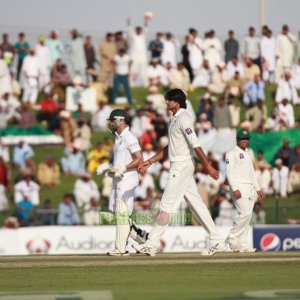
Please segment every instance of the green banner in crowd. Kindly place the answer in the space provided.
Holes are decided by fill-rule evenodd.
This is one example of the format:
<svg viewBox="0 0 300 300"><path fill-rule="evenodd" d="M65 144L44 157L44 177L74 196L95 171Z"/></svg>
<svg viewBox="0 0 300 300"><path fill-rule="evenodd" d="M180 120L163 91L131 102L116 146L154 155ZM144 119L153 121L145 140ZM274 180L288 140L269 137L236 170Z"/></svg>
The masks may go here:
<svg viewBox="0 0 300 300"><path fill-rule="evenodd" d="M290 147L294 147L295 145L300 144L300 129L289 129L287 130L277 131L273 131L262 133L257 133L253 132L251 133L250 146L252 148L256 156L258 151L263 151L265 160L270 163L274 163L274 156L277 151L281 147L284 140L290 140Z"/></svg>
<svg viewBox="0 0 300 300"><path fill-rule="evenodd" d="M0 136L24 136L47 135L52 135L53 133L40 126L37 126L39 125L28 128L23 128L23 129L16 126L8 127L10 128L0 130Z"/></svg>

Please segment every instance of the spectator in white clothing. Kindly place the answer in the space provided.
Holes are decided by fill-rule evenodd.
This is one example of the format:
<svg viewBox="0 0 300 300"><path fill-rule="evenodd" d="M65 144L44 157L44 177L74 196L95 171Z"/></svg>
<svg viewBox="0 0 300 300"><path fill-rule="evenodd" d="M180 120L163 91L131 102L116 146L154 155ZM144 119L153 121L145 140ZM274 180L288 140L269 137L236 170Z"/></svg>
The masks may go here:
<svg viewBox="0 0 300 300"><path fill-rule="evenodd" d="M131 51L130 54L132 58L132 78L134 82L137 80L138 75L140 75L142 83L145 88L148 84L146 72L147 64L147 48L146 39L148 31L148 18L144 16L144 28L137 26L134 31L131 25L131 20L132 19L128 18L127 22L130 41L130 47Z"/></svg>
<svg viewBox="0 0 300 300"><path fill-rule="evenodd" d="M172 33L168 32L165 35L165 39L162 40L163 44L163 48L161 58L161 62L164 67L167 63L171 63L172 67L172 68L176 68L177 63L176 58L176 53L177 49L179 46L179 44L175 37Z"/></svg>
<svg viewBox="0 0 300 300"><path fill-rule="evenodd" d="M280 118L276 110L275 109L267 119L264 125L265 130L268 131L274 131L279 129L280 125Z"/></svg>
<svg viewBox="0 0 300 300"><path fill-rule="evenodd" d="M51 61L51 54L49 49L45 44L45 38L44 36L40 36L38 40L38 44L35 47L35 54L38 60L40 69L39 78L39 88L40 90L44 90L48 92L50 91L50 87L48 85L50 82L50 73L52 64Z"/></svg>
<svg viewBox="0 0 300 300"><path fill-rule="evenodd" d="M266 224L266 212L264 211L262 207L262 203L260 202L256 202L254 206L253 211L251 222L251 224Z"/></svg>
<svg viewBox="0 0 300 300"><path fill-rule="evenodd" d="M21 116L17 109L19 109L21 105L19 100L10 94L9 93L5 93L2 96L1 100L0 98L0 107L3 113L4 112L5 113L5 117L7 121L16 120L20 120L21 118Z"/></svg>
<svg viewBox="0 0 300 300"><path fill-rule="evenodd" d="M230 79L230 77L227 70L224 68L226 67L225 62L222 61L218 63L217 66L216 70L213 72L212 77L211 83L208 86L208 91L211 93L217 94L221 94L224 93L227 85L227 83Z"/></svg>
<svg viewBox="0 0 300 300"><path fill-rule="evenodd" d="M93 113L92 120L92 126L95 131L106 131L107 129L107 120L112 110L112 108L108 105L102 102L99 102L98 106L98 110Z"/></svg>
<svg viewBox="0 0 300 300"><path fill-rule="evenodd" d="M292 77L295 83L295 85L296 89L300 89L300 59L299 57L297 64L294 65L292 69Z"/></svg>
<svg viewBox="0 0 300 300"><path fill-rule="evenodd" d="M266 163L263 160L258 163L258 168L255 172L256 174L257 180L262 191L267 195L271 193L270 185L271 183L271 174L267 167L268 167Z"/></svg>
<svg viewBox="0 0 300 300"><path fill-rule="evenodd" d="M222 189L220 189L216 197L216 202L217 202L213 208L218 210L218 215L215 219L215 222L217 226L232 226L235 213L235 210L231 202L227 199L226 195L226 191Z"/></svg>
<svg viewBox="0 0 300 300"><path fill-rule="evenodd" d="M9 152L9 148L2 143L0 139L0 158L1 156L3 160L6 164L9 163L10 159Z"/></svg>
<svg viewBox="0 0 300 300"><path fill-rule="evenodd" d="M168 77L168 72L164 66L163 66L159 63L159 59L155 58L153 58L150 63L150 64L147 68L147 78L149 82L150 86L153 85L159 86L160 85L164 86L168 86L169 82ZM166 63L167 66L170 63Z"/></svg>
<svg viewBox="0 0 300 300"><path fill-rule="evenodd" d="M226 69L231 79L232 78L235 76L236 72L238 72L241 78L242 77L243 79L244 75L244 68L243 64L239 62L237 57L235 56L233 56L231 60L227 63L227 65Z"/></svg>
<svg viewBox="0 0 300 300"><path fill-rule="evenodd" d="M85 209L89 209L90 207L91 198L93 198L97 201L99 202L100 197L100 193L97 185L95 181L91 179L91 175L87 172L81 174L80 178L76 179L74 190L74 194L76 201L78 207L81 208Z"/></svg>
<svg viewBox="0 0 300 300"><path fill-rule="evenodd" d="M211 70L215 70L216 66L221 62L221 53L222 47L221 43L219 39L215 37L215 32L216 31L212 30L208 32L207 37L204 41L203 45L204 51L204 59L208 60Z"/></svg>
<svg viewBox="0 0 300 300"><path fill-rule="evenodd" d="M198 73L202 65L203 61L203 56L202 52L203 48L203 44L202 40L198 37L198 32L194 28L190 28L189 31L189 41L187 47L187 48L189 52L189 62L192 69L193 74L195 77Z"/></svg>
<svg viewBox="0 0 300 300"><path fill-rule="evenodd" d="M280 79L282 74L287 71L290 71L292 66L294 54L294 42L296 41L296 37L292 34L290 33L288 25L283 25L282 30L282 32L277 36L276 41L276 74L276 82L279 82Z"/></svg>
<svg viewBox="0 0 300 300"><path fill-rule="evenodd" d="M265 82L274 83L275 79L275 40L273 36L272 35L272 31L267 28L266 29L265 33L261 39L260 44L261 51L262 65L262 77Z"/></svg>
<svg viewBox="0 0 300 300"><path fill-rule="evenodd" d="M253 27L249 27L248 34L248 36L244 38L241 51L242 53L242 59L249 58L253 61L253 63L259 66L260 68L260 42L259 38L255 36L255 30Z"/></svg>
<svg viewBox="0 0 300 300"><path fill-rule="evenodd" d="M38 80L41 72L41 68L37 57L35 54L35 50L36 49L32 48L29 51L29 55L27 55L24 59L22 67L23 85L24 90L22 98L23 102L27 102L28 101L33 104L35 104L37 100L39 88L39 84Z"/></svg>
<svg viewBox="0 0 300 300"><path fill-rule="evenodd" d="M288 182L289 171L288 167L284 166L282 160L283 159L276 159L275 163L275 167L272 171L272 186L274 190L275 193L281 197L285 197L287 196Z"/></svg>
<svg viewBox="0 0 300 300"><path fill-rule="evenodd" d="M205 87L206 89L211 82L212 73L208 60L205 59L202 66L193 80L192 85L193 89L194 88L200 87L198 88Z"/></svg>
<svg viewBox="0 0 300 300"><path fill-rule="evenodd" d="M284 73L283 78L279 81L276 93L276 98L275 96L276 103L280 103L283 99L286 99L294 104L300 104L300 100L299 100L297 92L295 83L291 76L291 73L288 71Z"/></svg>
<svg viewBox="0 0 300 300"><path fill-rule="evenodd" d="M178 88L183 90L186 91L189 89L190 85L190 79L188 71L182 62L181 62L177 64L177 69L172 69L169 73L169 88L171 89Z"/></svg>
<svg viewBox="0 0 300 300"><path fill-rule="evenodd" d="M151 102L153 106L153 109L157 111L166 111L166 104L164 98L164 97L160 92L157 86L153 85L148 88L149 95L147 95L146 100L147 102Z"/></svg>
<svg viewBox="0 0 300 300"><path fill-rule="evenodd" d="M0 48L0 97L5 93L10 93L12 90L12 82L9 68L7 64L3 58L3 53Z"/></svg>
<svg viewBox="0 0 300 300"><path fill-rule="evenodd" d="M99 225L99 215L100 207L99 203L96 199L92 197L90 200L90 202L89 206L86 206L86 207L83 214L83 223L88 226Z"/></svg>
<svg viewBox="0 0 300 300"><path fill-rule="evenodd" d="M288 128L292 128L295 126L295 122L294 109L291 103L289 103L287 99L283 99L281 103L278 104L278 114L279 116L284 122Z"/></svg>
<svg viewBox="0 0 300 300"><path fill-rule="evenodd" d="M34 206L36 206L40 204L39 193L40 187L37 183L32 180L32 178L31 174L27 173L28 174L24 174L24 180L22 180L15 184L14 189L14 200L16 204L17 204L24 199L25 195L31 202Z"/></svg>
<svg viewBox="0 0 300 300"><path fill-rule="evenodd" d="M27 159L34 156L34 152L31 146L27 144L23 141L22 140L14 147L13 154L13 161L14 165L20 168L25 166L25 163L26 159Z"/></svg>
<svg viewBox="0 0 300 300"><path fill-rule="evenodd" d="M288 184L288 192L291 193L299 192L300 190L300 163L296 163L292 165L292 168L289 175ZM299 144L298 147L300 147Z"/></svg>

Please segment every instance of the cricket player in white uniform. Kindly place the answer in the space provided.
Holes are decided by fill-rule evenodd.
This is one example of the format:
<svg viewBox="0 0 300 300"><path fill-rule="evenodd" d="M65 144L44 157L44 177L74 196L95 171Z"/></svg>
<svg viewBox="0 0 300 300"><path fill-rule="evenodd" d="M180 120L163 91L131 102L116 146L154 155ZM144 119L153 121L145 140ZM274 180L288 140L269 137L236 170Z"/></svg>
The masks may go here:
<svg viewBox="0 0 300 300"><path fill-rule="evenodd" d="M250 134L248 130L240 129L237 133L237 144L234 149L226 153L226 171L229 182L231 192L234 203L238 212L234 220L234 223L227 239L227 242L232 250L236 252L254 252L257 250L249 245L247 238L254 205L258 198L262 201L264 195L258 183L255 172L250 153L248 149Z"/></svg>
<svg viewBox="0 0 300 300"><path fill-rule="evenodd" d="M109 202L109 210L115 214L116 218L116 233L115 248L116 249L106 254L113 256L125 256L130 254L126 250L126 246L129 236L140 243L146 241L147 233L138 228L131 220L130 217L133 211L134 201L134 191L139 182L138 174L136 170L139 164L143 162L142 152L137 138L130 132L128 124L129 118L125 111L120 109L116 109L111 112L108 121L108 128L115 133L115 140L113 166L104 170L100 164L97 170L97 174L102 174L107 172L107 175L113 178L113 187Z"/></svg>
<svg viewBox="0 0 300 300"><path fill-rule="evenodd" d="M168 156L171 164L167 184L161 200L160 209L146 243L139 245L133 246L138 252L150 256L154 256L159 248L160 240L169 223L169 217L171 213L176 213L179 206L183 198L184 198L191 209L204 228L209 233L210 246L207 251L202 252L203 255L212 255L217 252L223 252L227 250L227 246L224 242L215 225L208 209L200 197L194 177L195 163L193 157L193 151L197 154L208 174L214 179L218 179L219 173L209 164L198 139L194 131L194 127L189 114L186 110L186 97L184 92L179 89L172 89L165 96L167 107L173 114L169 128L169 145L148 160L139 165L138 170L143 174L149 166L158 161L165 160Z"/></svg>

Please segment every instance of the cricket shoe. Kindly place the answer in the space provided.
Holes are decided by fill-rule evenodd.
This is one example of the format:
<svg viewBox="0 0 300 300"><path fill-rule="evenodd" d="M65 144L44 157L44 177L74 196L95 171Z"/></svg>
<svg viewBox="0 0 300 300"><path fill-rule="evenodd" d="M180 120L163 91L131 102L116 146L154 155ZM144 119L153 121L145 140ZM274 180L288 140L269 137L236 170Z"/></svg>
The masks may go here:
<svg viewBox="0 0 300 300"><path fill-rule="evenodd" d="M232 243L228 243L228 247L229 247L231 251L236 252L241 252L240 247L236 244Z"/></svg>
<svg viewBox="0 0 300 300"><path fill-rule="evenodd" d="M136 251L137 254L143 254L149 256L155 256L157 252L157 250L155 248L149 247L144 244L133 244L132 246Z"/></svg>
<svg viewBox="0 0 300 300"><path fill-rule="evenodd" d="M128 256L130 255L129 251L125 251L124 253L121 252L117 249L115 249L107 253L108 256Z"/></svg>
<svg viewBox="0 0 300 300"><path fill-rule="evenodd" d="M248 248L240 249L239 252L244 253L253 253L257 252L257 249L255 248L250 247Z"/></svg>
<svg viewBox="0 0 300 300"><path fill-rule="evenodd" d="M200 254L204 256L210 256L216 254L214 253L228 252L228 247L226 243L222 242L221 242L212 246L208 249L201 252Z"/></svg>

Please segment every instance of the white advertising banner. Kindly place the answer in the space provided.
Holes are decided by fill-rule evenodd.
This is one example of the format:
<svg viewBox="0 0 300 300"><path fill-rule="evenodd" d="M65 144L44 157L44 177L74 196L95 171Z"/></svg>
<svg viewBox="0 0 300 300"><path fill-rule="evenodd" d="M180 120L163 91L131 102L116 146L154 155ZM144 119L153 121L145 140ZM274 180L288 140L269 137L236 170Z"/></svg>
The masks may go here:
<svg viewBox="0 0 300 300"><path fill-rule="evenodd" d="M2 229L1 227L0 232L0 255L18 255L20 254L19 247L19 229Z"/></svg>
<svg viewBox="0 0 300 300"><path fill-rule="evenodd" d="M108 252L114 248L115 226L42 226L40 227L33 227L14 229L0 229L0 255L17 255L40 254L99 254ZM161 244L161 251L166 252L199 252L208 246L207 234L203 228L198 226L170 226L162 237ZM231 227L221 227L219 230L225 239ZM249 241L252 246L252 230L249 230ZM143 227L149 231L151 226Z"/></svg>

